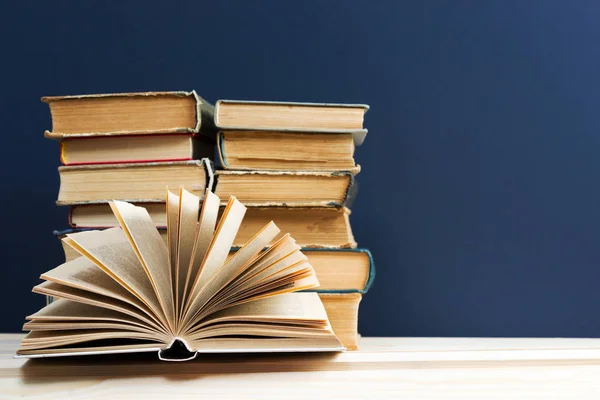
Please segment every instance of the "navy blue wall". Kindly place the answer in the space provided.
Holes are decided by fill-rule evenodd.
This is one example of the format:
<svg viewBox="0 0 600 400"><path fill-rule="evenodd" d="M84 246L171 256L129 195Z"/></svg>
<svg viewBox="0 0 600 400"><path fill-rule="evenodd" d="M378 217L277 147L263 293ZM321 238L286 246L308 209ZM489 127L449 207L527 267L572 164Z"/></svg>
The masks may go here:
<svg viewBox="0 0 600 400"><path fill-rule="evenodd" d="M43 130L50 127L49 111L38 99L43 95L159 90L194 89L212 102L220 98L365 103L372 105L365 122L371 133L356 155L364 170L359 176L361 191L353 208L352 221L358 243L372 250L378 266L378 278L362 304L360 330L365 335L503 336L600 336L600 289L600 111L600 1L345 1L189 1L185 2L143 1L2 2L0 9L0 125L2 141L2 270L0 331L19 331L24 317L42 305L42 297L29 293L39 274L62 261L62 251L51 231L66 226L66 210L56 208L58 144L43 138Z"/></svg>

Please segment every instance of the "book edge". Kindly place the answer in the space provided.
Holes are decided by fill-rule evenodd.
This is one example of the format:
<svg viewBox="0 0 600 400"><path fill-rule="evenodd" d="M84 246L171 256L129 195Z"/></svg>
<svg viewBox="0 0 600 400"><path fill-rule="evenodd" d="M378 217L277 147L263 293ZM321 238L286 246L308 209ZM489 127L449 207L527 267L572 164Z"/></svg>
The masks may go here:
<svg viewBox="0 0 600 400"><path fill-rule="evenodd" d="M55 101L67 100L71 99L94 98L119 97L152 97L167 96L184 97L193 96L195 92L194 90L190 91L158 91L136 92L109 93L93 94L68 95L56 96L45 96L41 97L41 102L48 103Z"/></svg>
<svg viewBox="0 0 600 400"><path fill-rule="evenodd" d="M119 162L113 163L91 164L64 165L58 167L59 172L64 171L87 169L106 169L136 167L148 167L172 165L193 165L202 166L207 159L204 158L199 160L196 159L192 160L168 161L159 161L137 162ZM139 199L138 202L142 202Z"/></svg>
<svg viewBox="0 0 600 400"><path fill-rule="evenodd" d="M282 106L291 105L303 106L318 107L325 107L348 108L362 108L367 112L370 108L370 106L366 104L354 103L327 103L305 102L276 101L241 100L225 99L221 99L216 101L215 108L215 112L217 113L220 104L256 104L279 105L284 105Z"/></svg>
<svg viewBox="0 0 600 400"><path fill-rule="evenodd" d="M291 133L304 133L309 134L313 133L344 134L352 134L356 146L362 145L368 133L368 129L358 129L360 130L352 129L343 130L323 129L314 129L308 130L304 129L284 128L258 127L252 127L252 128L240 126L223 126L219 125L217 119L219 115L215 114L215 123L217 128L221 131L229 131L233 132L238 131L261 131L268 132Z"/></svg>

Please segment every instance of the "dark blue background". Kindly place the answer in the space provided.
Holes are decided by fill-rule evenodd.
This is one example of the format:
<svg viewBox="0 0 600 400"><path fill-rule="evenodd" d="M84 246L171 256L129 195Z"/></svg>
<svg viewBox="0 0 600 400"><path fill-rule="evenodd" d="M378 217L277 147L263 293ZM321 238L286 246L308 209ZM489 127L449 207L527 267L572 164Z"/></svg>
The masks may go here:
<svg viewBox="0 0 600 400"><path fill-rule="evenodd" d="M38 100L44 95L160 90L195 89L211 102L221 98L325 102L369 103L372 107L365 120L370 134L356 155L364 170L359 176L361 191L353 208L352 223L359 245L372 249L378 268L378 279L362 303L360 329L363 335L491 336L600 336L600 246L600 1L262 1L193 1L182 2L144 1L1 2L0 11L1 62L0 119L2 142L2 270L0 331L19 331L24 317L42 305L42 297L29 293L39 274L62 261L62 251L51 231L66 226L66 210L54 206L58 185L58 144L43 138L43 130L52 126L47 106Z"/></svg>

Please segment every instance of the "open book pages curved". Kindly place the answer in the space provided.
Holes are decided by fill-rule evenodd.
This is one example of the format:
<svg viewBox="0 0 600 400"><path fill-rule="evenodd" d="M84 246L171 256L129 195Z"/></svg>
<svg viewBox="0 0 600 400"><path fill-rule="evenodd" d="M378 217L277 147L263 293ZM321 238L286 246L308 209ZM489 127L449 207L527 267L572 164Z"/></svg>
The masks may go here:
<svg viewBox="0 0 600 400"><path fill-rule="evenodd" d="M164 243L145 208L120 201L112 201L110 205L120 225L116 228L69 234L62 240L82 255L41 275L44 282L34 287L33 292L53 296L56 300L28 318L23 330L29 330L17 352L18 357L39 357L128 352L159 351L159 358L167 360L187 360L195 357L198 352L264 352L339 351L345 349L333 333L324 308L317 294L311 292L293 293L319 286L314 270L292 237L285 235L269 246L280 232L273 222L268 223L230 257L230 249L247 209L233 196L219 217L220 198L207 190L201 205L200 198L181 188L177 194L167 191L168 246Z"/></svg>

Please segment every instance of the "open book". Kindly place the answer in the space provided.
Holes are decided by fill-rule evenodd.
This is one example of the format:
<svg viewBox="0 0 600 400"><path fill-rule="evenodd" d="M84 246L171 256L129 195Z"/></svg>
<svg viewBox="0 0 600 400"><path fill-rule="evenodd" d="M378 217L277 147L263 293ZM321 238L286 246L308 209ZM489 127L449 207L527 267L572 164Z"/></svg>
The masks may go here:
<svg viewBox="0 0 600 400"><path fill-rule="evenodd" d="M261 229L242 247L230 256L230 249L247 209L232 196L218 221L220 198L207 190L200 208L200 198L181 188L178 195L167 191L168 246L161 238L146 209L119 200L109 203L121 227L98 231L85 231L67 235L63 241L83 255L41 275L45 282L35 287L32 291L59 299L27 318L24 328L30 331L21 344L16 356L33 357L152 351L158 351L162 360L185 360L194 358L197 353L329 351L344 350L343 346L333 333L323 306L317 294L312 292L292 293L318 286L314 270L292 237L286 234L269 247L265 247L280 233L273 221Z"/></svg>

